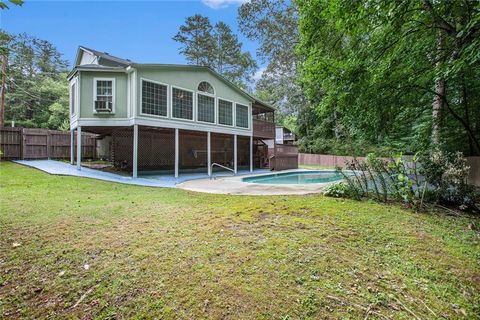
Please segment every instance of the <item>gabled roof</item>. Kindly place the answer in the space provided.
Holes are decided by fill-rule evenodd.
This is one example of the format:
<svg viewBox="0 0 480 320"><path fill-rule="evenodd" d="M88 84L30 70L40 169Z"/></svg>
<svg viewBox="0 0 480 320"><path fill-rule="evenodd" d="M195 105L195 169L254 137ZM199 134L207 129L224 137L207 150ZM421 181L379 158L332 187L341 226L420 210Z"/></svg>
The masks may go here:
<svg viewBox="0 0 480 320"><path fill-rule="evenodd" d="M219 73L207 66L179 64L162 64L140 63L135 63L128 59L124 59L113 56L106 52L102 52L82 46L79 46L75 62L75 67L69 74L67 78L71 78L77 69L104 70L112 71L127 70L127 67L150 67L155 68L155 67L187 69L203 70L211 73L222 80L228 85L245 96L251 99L255 103L263 108L272 111L276 109L270 105L256 98L256 97L242 89ZM88 64L80 65L80 63L82 56L82 50L96 57L98 64ZM102 65L102 59L107 61L114 65Z"/></svg>
<svg viewBox="0 0 480 320"><path fill-rule="evenodd" d="M118 64L119 67L126 67L134 63L128 59L124 59L117 57L113 56L106 52L102 52L82 46L79 46L79 48L77 54L76 61L75 65L78 66L80 62L81 57L80 53L82 52L80 51L85 51L95 56L101 60L102 59Z"/></svg>

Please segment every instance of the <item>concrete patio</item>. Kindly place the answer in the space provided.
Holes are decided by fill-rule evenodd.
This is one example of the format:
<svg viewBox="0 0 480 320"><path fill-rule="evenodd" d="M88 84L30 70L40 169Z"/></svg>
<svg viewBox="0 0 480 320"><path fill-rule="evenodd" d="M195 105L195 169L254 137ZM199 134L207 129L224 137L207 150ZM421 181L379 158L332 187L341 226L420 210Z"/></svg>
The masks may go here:
<svg viewBox="0 0 480 320"><path fill-rule="evenodd" d="M65 162L50 160L17 160L13 162L35 168L50 174L82 177L95 179L112 182L142 186L157 187L164 187L173 188L180 183L192 180L201 179L205 179L209 180L207 173L180 173L179 177L175 178L172 174L143 175L139 171L139 177L135 178L128 176L124 176L117 174L84 167L81 168L81 170L77 170L76 166ZM214 177L227 177L233 175L229 172L215 172ZM239 170L236 176L252 174L249 170ZM261 169L253 171L255 173L266 173L270 170Z"/></svg>

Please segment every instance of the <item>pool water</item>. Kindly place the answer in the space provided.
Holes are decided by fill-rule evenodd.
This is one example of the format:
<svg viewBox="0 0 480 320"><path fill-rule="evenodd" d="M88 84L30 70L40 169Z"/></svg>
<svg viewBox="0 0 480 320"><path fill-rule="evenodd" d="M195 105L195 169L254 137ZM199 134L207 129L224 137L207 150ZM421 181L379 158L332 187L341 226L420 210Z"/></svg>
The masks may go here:
<svg viewBox="0 0 480 320"><path fill-rule="evenodd" d="M263 184L309 184L324 183L342 180L343 176L339 173L335 171L302 171L298 172L292 172L271 174L259 176L251 177L246 177L241 180L244 182Z"/></svg>

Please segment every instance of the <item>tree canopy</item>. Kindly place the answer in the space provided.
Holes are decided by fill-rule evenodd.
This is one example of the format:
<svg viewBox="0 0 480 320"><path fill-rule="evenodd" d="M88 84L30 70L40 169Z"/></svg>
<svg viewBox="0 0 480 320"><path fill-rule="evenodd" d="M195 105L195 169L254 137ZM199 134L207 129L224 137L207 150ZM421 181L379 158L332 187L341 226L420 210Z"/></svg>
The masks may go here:
<svg viewBox="0 0 480 320"><path fill-rule="evenodd" d="M181 26L179 32L172 38L181 44L180 52L184 55L188 63L210 67L224 76L231 81L245 88L251 81L257 66L256 62L249 52L242 52L242 44L228 25L221 21L212 26L208 17L197 14L186 18L185 24Z"/></svg>
<svg viewBox="0 0 480 320"><path fill-rule="evenodd" d="M298 18L297 9L290 1L282 0L251 0L241 5L238 10L238 21L240 31L250 40L259 42L260 46L257 51L257 55L266 66L256 86L256 94L264 100L277 107L277 118L285 124L292 123L291 119L295 119L298 112L305 107L305 98L302 90L298 83L298 57L295 51L295 47L298 42ZM283 121L285 117L291 120Z"/></svg>
<svg viewBox="0 0 480 320"><path fill-rule="evenodd" d="M67 129L69 125L68 118L68 98L69 92L66 77L68 64L52 43L25 34L11 35L1 32L0 36L3 40L3 54L7 54L7 67L5 113L5 123L9 125L14 120L17 126L34 127L40 127L54 129Z"/></svg>
<svg viewBox="0 0 480 320"><path fill-rule="evenodd" d="M480 154L480 78L479 74L480 52L480 9L478 1L385 1L373 0L359 1L341 0L333 2L317 0L297 0L299 19L300 42L297 48L301 61L299 71L301 84L311 106L299 118L298 126L303 149L316 152L348 152L344 146L354 144L364 153L370 147L407 152L413 152L434 146L476 155Z"/></svg>

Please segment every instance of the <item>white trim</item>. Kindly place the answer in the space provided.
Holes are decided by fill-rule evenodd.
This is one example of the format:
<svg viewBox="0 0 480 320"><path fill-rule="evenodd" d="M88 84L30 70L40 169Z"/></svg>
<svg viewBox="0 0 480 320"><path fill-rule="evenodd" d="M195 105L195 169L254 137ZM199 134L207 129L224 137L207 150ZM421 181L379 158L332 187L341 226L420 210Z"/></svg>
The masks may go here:
<svg viewBox="0 0 480 320"><path fill-rule="evenodd" d="M133 81L133 106L132 104L133 109L132 116L135 117L137 116L138 112L138 103L137 99L138 93L138 87L137 78L138 74L136 69L135 68L132 75Z"/></svg>
<svg viewBox="0 0 480 320"><path fill-rule="evenodd" d="M78 107L77 109L78 111L75 117L76 117L76 120L81 117L81 82L82 76L81 72L78 73L78 77L77 93Z"/></svg>
<svg viewBox="0 0 480 320"><path fill-rule="evenodd" d="M253 172L253 136L248 137L250 138L249 152L250 168L250 172Z"/></svg>
<svg viewBox="0 0 480 320"><path fill-rule="evenodd" d="M110 115L115 114L116 104L116 79L114 78L104 78L94 77L93 80L93 114L101 114ZM97 112L95 108L95 103L97 96L97 82L99 81L112 81L112 111L108 113L104 112Z"/></svg>
<svg viewBox="0 0 480 320"><path fill-rule="evenodd" d="M74 165L74 159L75 155L74 144L75 139L74 134L74 129L70 129L70 145L71 143L70 150L70 164L73 165Z"/></svg>
<svg viewBox="0 0 480 320"><path fill-rule="evenodd" d="M251 109L249 105L246 105L242 103L239 103L235 102L235 124L234 122L235 127L246 129L250 129L250 122L251 122L250 118L252 118ZM238 126L236 122L237 118L237 105L238 105L242 106L247 107L247 127L244 127Z"/></svg>
<svg viewBox="0 0 480 320"><path fill-rule="evenodd" d="M77 129L77 166L77 170L81 170L81 136L82 138L81 126L78 126Z"/></svg>
<svg viewBox="0 0 480 320"><path fill-rule="evenodd" d="M208 166L207 170L208 176L211 176L212 172L211 171L211 133L209 130L207 133L207 166Z"/></svg>
<svg viewBox="0 0 480 320"><path fill-rule="evenodd" d="M217 122L216 122L218 126L228 127L233 128L231 127L235 127L235 120L234 116L235 110L235 102L231 100L223 98L217 96L217 100L222 100L232 103L232 125L221 124L219 120L219 101L217 103L217 110L218 108L217 117Z"/></svg>
<svg viewBox="0 0 480 320"><path fill-rule="evenodd" d="M131 116L131 79L131 73L127 73L127 118L130 118Z"/></svg>
<svg viewBox="0 0 480 320"><path fill-rule="evenodd" d="M234 173L237 174L238 162L238 153L237 149L238 143L237 138L237 134L234 134Z"/></svg>
<svg viewBox="0 0 480 320"><path fill-rule="evenodd" d="M141 77L140 78L140 103L139 114L145 116L151 117L166 118L170 118L170 114L169 109L170 101L169 101L171 96L170 93L170 85L165 83L160 82ZM145 113L142 111L143 105L143 81L154 83L160 85L166 86L167 90L167 102L166 109L167 115L165 116Z"/></svg>
<svg viewBox="0 0 480 320"><path fill-rule="evenodd" d="M75 117L77 113L76 109L80 109L77 102L79 89L78 91L78 79L79 78L75 77L73 78L72 78L69 84L69 107L70 117L71 119ZM73 92L72 87L75 86L75 95L73 103L73 107L72 104L72 94Z"/></svg>
<svg viewBox="0 0 480 320"><path fill-rule="evenodd" d="M171 109L170 117L169 118L177 120L192 122L196 122L195 112L196 114L195 106L196 102L195 95L195 91L177 86L171 85L170 86L170 91L171 101L170 105ZM177 89L190 92L192 93L192 119L180 118L174 117L173 114L173 88Z"/></svg>
<svg viewBox="0 0 480 320"><path fill-rule="evenodd" d="M135 124L133 127L133 155L132 174L133 178L137 178L138 170L138 125Z"/></svg>
<svg viewBox="0 0 480 320"><path fill-rule="evenodd" d="M202 123L211 124L209 125L214 125L218 122L216 122L217 109L216 105L217 105L216 101L216 97L214 95L206 94L202 93L204 92L196 92L196 118L197 122ZM213 98L214 106L213 105L214 117L213 122L202 121L198 120L198 104L199 98L198 100L198 95L202 95L206 97Z"/></svg>
<svg viewBox="0 0 480 320"><path fill-rule="evenodd" d="M202 80L199 82L198 83L196 87L196 90L195 91L200 93L203 94L208 95L214 97L215 97L217 92L215 88L211 83L211 82L206 80ZM214 93L212 94L198 90L198 87L200 83L202 83L203 82L207 82L213 89Z"/></svg>
<svg viewBox="0 0 480 320"><path fill-rule="evenodd" d="M175 178L178 178L179 174L179 130L177 127L175 130Z"/></svg>
<svg viewBox="0 0 480 320"><path fill-rule="evenodd" d="M248 136L252 135L252 131L244 129L227 126L209 125L205 123L199 122L192 123L191 121L185 121L169 119L168 119L138 117L134 119L134 123L144 126L158 127L165 128L177 128L185 130L189 130L206 132L209 131L217 133L232 134L236 133L239 135ZM101 126L104 122L99 121L93 126Z"/></svg>

